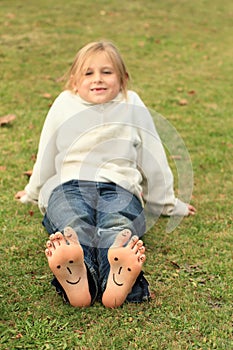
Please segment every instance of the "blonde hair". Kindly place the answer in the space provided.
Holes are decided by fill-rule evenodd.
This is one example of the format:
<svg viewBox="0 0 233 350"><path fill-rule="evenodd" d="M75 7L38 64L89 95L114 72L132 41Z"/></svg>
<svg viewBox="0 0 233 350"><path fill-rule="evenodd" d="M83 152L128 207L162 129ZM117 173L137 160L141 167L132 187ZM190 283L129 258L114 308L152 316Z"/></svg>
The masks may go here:
<svg viewBox="0 0 233 350"><path fill-rule="evenodd" d="M106 41L100 41L96 42L92 42L86 45L79 50L69 71L67 75L67 81L65 85L65 88L74 92L74 79L78 81L81 77L83 69L84 69L86 60L92 56L96 54L101 52L105 52L112 63L115 69L120 82L121 90L124 97L127 98L127 84L129 77L125 64L118 50L113 43Z"/></svg>

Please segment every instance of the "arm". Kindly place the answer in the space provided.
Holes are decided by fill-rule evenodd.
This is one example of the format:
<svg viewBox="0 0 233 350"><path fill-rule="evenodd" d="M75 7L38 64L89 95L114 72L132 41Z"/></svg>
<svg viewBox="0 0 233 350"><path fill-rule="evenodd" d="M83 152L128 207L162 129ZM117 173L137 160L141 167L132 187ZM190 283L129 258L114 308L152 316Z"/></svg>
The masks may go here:
<svg viewBox="0 0 233 350"><path fill-rule="evenodd" d="M141 105L136 109L138 114L140 115L140 122L139 133L141 140L141 146L138 152L138 163L144 178L143 185L143 194L148 210L156 214L156 215L160 214L168 216L183 216L194 215L196 211L194 207L187 203L186 203L175 197L173 175L169 166L164 148L148 109L144 105L138 96L137 106ZM169 144L169 148L174 149L173 141L165 139L166 145ZM170 129L169 132L175 130L169 125ZM189 187L192 188L192 177Z"/></svg>
<svg viewBox="0 0 233 350"><path fill-rule="evenodd" d="M55 174L55 157L57 152L56 143L56 134L59 114L61 114L61 111L59 107L59 101L55 100L54 104L52 106L49 111L44 123L41 134L39 144L37 156L36 161L34 165L32 175L28 183L23 191L16 192L15 198L19 200L23 203L37 203L39 195L40 190L43 185L49 178Z"/></svg>

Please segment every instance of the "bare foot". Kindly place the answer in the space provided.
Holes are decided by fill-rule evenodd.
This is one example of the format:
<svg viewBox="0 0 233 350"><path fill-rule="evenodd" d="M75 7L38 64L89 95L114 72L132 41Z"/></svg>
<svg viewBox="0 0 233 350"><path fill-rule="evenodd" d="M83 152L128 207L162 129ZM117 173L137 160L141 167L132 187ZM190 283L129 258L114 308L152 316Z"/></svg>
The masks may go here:
<svg viewBox="0 0 233 350"><path fill-rule="evenodd" d="M144 252L145 254L145 248L142 241L136 236L133 236L125 247L124 246L130 238L131 234L130 230L122 230L118 235L114 243L109 249L108 255L108 259L110 264L110 270L106 288L102 298L102 302L106 307L113 308L117 307L123 304L127 296L130 292L140 272L141 272L142 266L146 258Z"/></svg>
<svg viewBox="0 0 233 350"><path fill-rule="evenodd" d="M59 232L51 235L50 239L47 243L45 252L51 270L65 291L71 305L77 307L89 306L91 303L91 298L88 285L87 273L85 264L83 251L75 232L72 228L66 227L64 230L64 236Z"/></svg>

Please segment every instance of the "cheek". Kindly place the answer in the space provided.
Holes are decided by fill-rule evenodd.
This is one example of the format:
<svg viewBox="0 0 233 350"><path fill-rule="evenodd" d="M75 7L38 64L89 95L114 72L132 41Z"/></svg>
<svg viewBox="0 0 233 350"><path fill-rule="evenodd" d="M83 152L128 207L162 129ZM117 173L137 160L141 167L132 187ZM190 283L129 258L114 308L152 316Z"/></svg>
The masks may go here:
<svg viewBox="0 0 233 350"><path fill-rule="evenodd" d="M121 87L121 84L118 82L120 81L112 80L110 84L113 90L116 91L120 91Z"/></svg>

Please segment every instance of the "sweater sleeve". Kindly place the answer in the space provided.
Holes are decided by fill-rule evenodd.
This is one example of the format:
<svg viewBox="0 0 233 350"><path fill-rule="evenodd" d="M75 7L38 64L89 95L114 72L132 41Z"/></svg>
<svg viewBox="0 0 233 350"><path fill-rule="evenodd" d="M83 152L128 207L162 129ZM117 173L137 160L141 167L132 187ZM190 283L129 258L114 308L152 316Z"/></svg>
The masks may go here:
<svg viewBox="0 0 233 350"><path fill-rule="evenodd" d="M38 201L39 193L41 188L49 178L55 174L55 157L57 153L56 140L56 134L58 126L59 115L61 115L62 111L60 107L59 96L54 102L49 111L45 120L42 130L39 143L36 161L33 168L32 175L28 183L25 188L26 195L21 198L21 202L25 203L30 202L36 203Z"/></svg>
<svg viewBox="0 0 233 350"><path fill-rule="evenodd" d="M175 197L173 186L174 186L173 174L168 163L165 151L160 138L156 129L152 118L148 110L138 96L136 112L140 115L141 125L139 129L139 133L141 140L141 145L138 151L138 164L143 177L142 187L143 191L142 195L145 202L147 210L157 215L174 216L184 216L188 215L188 205Z"/></svg>

